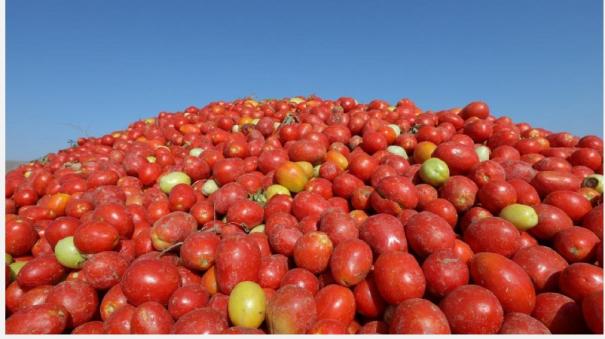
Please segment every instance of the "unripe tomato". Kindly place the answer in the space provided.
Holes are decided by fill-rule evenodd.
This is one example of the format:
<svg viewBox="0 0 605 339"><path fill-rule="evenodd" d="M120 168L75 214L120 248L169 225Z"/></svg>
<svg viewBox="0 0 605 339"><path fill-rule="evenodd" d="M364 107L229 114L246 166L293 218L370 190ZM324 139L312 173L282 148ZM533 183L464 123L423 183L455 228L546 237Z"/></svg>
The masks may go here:
<svg viewBox="0 0 605 339"><path fill-rule="evenodd" d="M229 318L234 325L250 328L257 328L262 324L265 319L266 300L264 291L257 283L249 281L244 281L236 284L229 296L228 307Z"/></svg>

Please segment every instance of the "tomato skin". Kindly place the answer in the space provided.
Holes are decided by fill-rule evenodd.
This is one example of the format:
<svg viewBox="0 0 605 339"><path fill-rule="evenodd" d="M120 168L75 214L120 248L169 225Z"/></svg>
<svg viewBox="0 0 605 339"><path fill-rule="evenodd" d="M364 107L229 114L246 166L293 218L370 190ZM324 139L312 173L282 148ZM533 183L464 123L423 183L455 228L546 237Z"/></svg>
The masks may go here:
<svg viewBox="0 0 605 339"><path fill-rule="evenodd" d="M466 262L455 253L453 249L443 249L432 253L426 258L422 265L423 272L426 279L427 290L432 294L441 297L443 297L456 288L467 284L469 280L469 271Z"/></svg>
<svg viewBox="0 0 605 339"><path fill-rule="evenodd" d="M494 293L499 300L505 312L518 312L530 314L534 307L535 303L535 290L531 279L521 267L511 260L501 255L494 253L484 252L476 254L471 261L470 268L471 277L476 283L487 288Z"/></svg>
<svg viewBox="0 0 605 339"><path fill-rule="evenodd" d="M398 251L388 251L379 256L374 265L374 275L377 286L381 296L390 304L397 304L407 299L414 298L419 298L423 296L426 286L426 282L421 268L416 260L411 254Z"/></svg>
<svg viewBox="0 0 605 339"><path fill-rule="evenodd" d="M60 281L64 276L67 273L65 268L58 262L54 255L42 255L44 256L39 256L30 260L22 267L17 276L16 282L23 288L29 288L44 285L54 285Z"/></svg>
<svg viewBox="0 0 605 339"><path fill-rule="evenodd" d="M286 256L279 254L273 254L273 255L261 258L261 263L259 269L258 278L260 286L264 288L271 288L275 289L279 288L281 282L283 277L288 271L288 259Z"/></svg>
<svg viewBox="0 0 605 339"><path fill-rule="evenodd" d="M445 314L435 305L428 300L417 298L412 298L404 301L398 305L393 316L389 332L392 334L450 334L450 328Z"/></svg>
<svg viewBox="0 0 605 339"><path fill-rule="evenodd" d="M377 256L385 252L393 250L406 252L408 249L404 228L401 222L396 218L389 214L382 213L369 216L359 227L359 233L360 239L366 242L372 249L373 253Z"/></svg>
<svg viewBox="0 0 605 339"><path fill-rule="evenodd" d="M522 267L532 280L537 292L543 292L556 291L558 288L560 274L568 265L565 259L556 252L550 248L545 246L533 246L525 248L519 249L512 258L518 265Z"/></svg>
<svg viewBox="0 0 605 339"><path fill-rule="evenodd" d="M63 306L54 304L43 304L30 307L16 312L6 319L5 328L6 334L61 334L67 327L69 319L69 313Z"/></svg>
<svg viewBox="0 0 605 339"><path fill-rule="evenodd" d="M264 216L264 209L257 203L250 200L238 200L228 209L226 217L227 217L227 222L236 223L234 224L243 225L250 229L262 223Z"/></svg>
<svg viewBox="0 0 605 339"><path fill-rule="evenodd" d="M455 206L447 200L442 198L438 198L433 200L424 206L424 210L435 214L439 216L448 222L453 229L458 221L458 215Z"/></svg>
<svg viewBox="0 0 605 339"><path fill-rule="evenodd" d="M507 206L517 202L517 193L512 185L503 180L492 180L481 187L478 192L477 197L482 206L492 213L496 214L500 212L500 210Z"/></svg>
<svg viewBox="0 0 605 339"><path fill-rule="evenodd" d="M219 334L223 331L228 328L227 320L216 310L210 307L202 307L189 312L179 318L174 324L170 333L179 334Z"/></svg>
<svg viewBox="0 0 605 339"><path fill-rule="evenodd" d="M329 199L333 197L333 192L332 183L326 179L322 178L314 178L309 180L305 186L305 190L317 193L321 195L326 199Z"/></svg>
<svg viewBox="0 0 605 339"><path fill-rule="evenodd" d="M303 235L302 237L297 240L293 252L294 260L297 266L308 270L315 274L320 273L327 268L334 249L332 242L326 233L317 231L313 231Z"/></svg>
<svg viewBox="0 0 605 339"><path fill-rule="evenodd" d="M176 243L185 240L186 237L197 229L197 223L194 217L188 213L177 211L168 214L155 221L151 229L151 234L150 234L155 249L159 250L163 250Z"/></svg>
<svg viewBox="0 0 605 339"><path fill-rule="evenodd" d="M348 239L340 242L335 248L330 260L330 270L336 282L347 287L353 286L364 280L371 268L373 260L372 251L369 245L365 242L359 239Z"/></svg>
<svg viewBox="0 0 605 339"><path fill-rule="evenodd" d="M573 226L573 220L562 210L555 206L547 204L539 204L533 207L538 216L538 224L529 230L530 234L540 240L551 240L556 234L562 230L570 228Z"/></svg>
<svg viewBox="0 0 605 339"><path fill-rule="evenodd" d="M367 153L372 154L385 149L388 145L388 141L385 135L379 132L370 132L363 133L363 141L361 146Z"/></svg>
<svg viewBox="0 0 605 339"><path fill-rule="evenodd" d="M317 312L316 303L311 293L299 287L288 285L279 289L271 299L267 306L267 318L269 332L273 334L304 334L315 322L317 318Z"/></svg>
<svg viewBox="0 0 605 339"><path fill-rule="evenodd" d="M562 294L547 292L538 295L536 299L536 305L532 313L532 317L536 318L546 326L554 334L586 333L586 328L582 318L581 307L572 299Z"/></svg>
<svg viewBox="0 0 605 339"><path fill-rule="evenodd" d="M123 306L128 305L127 299L124 295L121 289L120 284L116 284L106 292L101 301L100 308L100 315L102 320L106 321L110 316L112 314Z"/></svg>
<svg viewBox="0 0 605 339"><path fill-rule="evenodd" d="M601 165L602 161L602 157L601 152L591 148L579 148L578 150L574 151L571 155L569 159L572 165L576 166L580 165L588 167L595 171L598 170Z"/></svg>
<svg viewBox="0 0 605 339"><path fill-rule="evenodd" d="M538 320L528 315L523 313L512 312L505 315L503 323L501 328L498 334L551 334L550 330L543 324Z"/></svg>
<svg viewBox="0 0 605 339"><path fill-rule="evenodd" d="M534 186L540 195L544 197L550 193L563 190L574 191L580 188L581 184L581 179L570 173L557 171L542 171L537 173L530 183Z"/></svg>
<svg viewBox="0 0 605 339"><path fill-rule="evenodd" d="M438 198L438 192L433 186L426 184L419 184L415 186L419 200L417 206L419 209L426 210L426 206L430 203Z"/></svg>
<svg viewBox="0 0 605 339"><path fill-rule="evenodd" d="M19 217L6 221L5 230L6 252L16 257L25 255L29 252L36 242L38 238L38 236L31 222L24 218Z"/></svg>
<svg viewBox="0 0 605 339"><path fill-rule="evenodd" d="M424 211L412 216L408 221L405 227L406 238L410 247L414 253L421 257L425 257L436 251L443 249L450 249L454 247L455 235L450 225L444 219L433 213Z"/></svg>
<svg viewBox="0 0 605 339"><path fill-rule="evenodd" d="M317 319L320 320L328 319L338 321L343 324L349 324L353 319L355 315L355 298L351 290L340 285L332 284L326 286L319 290L315 296L315 302L317 306Z"/></svg>
<svg viewBox="0 0 605 339"><path fill-rule="evenodd" d="M375 280L372 273L369 273L364 280L354 286L355 305L357 312L369 318L375 318L383 314L386 305L377 288Z"/></svg>
<svg viewBox="0 0 605 339"><path fill-rule="evenodd" d="M452 333L457 334L494 334L498 332L503 322L503 311L499 301L494 294L487 289L477 285L464 285L455 289L444 298L439 305L449 322Z"/></svg>
<svg viewBox="0 0 605 339"><path fill-rule="evenodd" d="M307 270L302 268L296 268L292 269L285 273L280 282L280 288L289 285L293 285L304 289L315 295L320 287L320 283L318 279L314 274Z"/></svg>
<svg viewBox="0 0 605 339"><path fill-rule="evenodd" d="M352 334L347 332L347 327L341 322L336 320L330 319L322 319L315 322L312 326L307 332L306 334Z"/></svg>
<svg viewBox="0 0 605 339"><path fill-rule="evenodd" d="M89 284L79 281L64 281L53 287L46 300L47 304L55 304L63 306L69 312L70 316L69 326L76 327L92 319L98 310L99 302L97 293Z"/></svg>
<svg viewBox="0 0 605 339"><path fill-rule="evenodd" d="M582 222L582 226L590 230L602 240L603 238L603 206L601 203L600 205L593 207L591 211L585 215Z"/></svg>
<svg viewBox="0 0 605 339"><path fill-rule="evenodd" d="M553 248L570 263L579 262L590 262L595 260L597 245L600 241L598 237L591 231L583 227L573 226L573 227L559 231L553 239Z"/></svg>
<svg viewBox="0 0 605 339"><path fill-rule="evenodd" d="M134 311L131 322L131 333L136 334L166 334L170 332L174 322L169 312L160 303L149 301L138 306Z"/></svg>
<svg viewBox="0 0 605 339"><path fill-rule="evenodd" d="M82 334L87 335L104 334L103 323L102 321L89 321L77 327L72 330L71 334Z"/></svg>
<svg viewBox="0 0 605 339"><path fill-rule="evenodd" d="M579 302L587 295L589 294L603 289L603 269L597 266L585 263L573 263L563 270L559 279L559 287L562 293Z"/></svg>
<svg viewBox="0 0 605 339"><path fill-rule="evenodd" d="M287 256L291 256L295 248L297 241L304 235L297 227L288 225L278 224L268 234L268 238L271 249L276 253L282 254Z"/></svg>
<svg viewBox="0 0 605 339"><path fill-rule="evenodd" d="M590 201L585 198L582 194L570 191L556 191L549 194L544 198L543 203L549 204L557 207L564 211L574 222L580 221L592 208Z"/></svg>
<svg viewBox="0 0 605 339"><path fill-rule="evenodd" d="M197 308L203 307L207 305L209 298L209 294L207 290L200 285L186 285L188 286L183 286L174 291L169 300L168 305L168 311L173 318L177 320L185 314Z"/></svg>
<svg viewBox="0 0 605 339"><path fill-rule="evenodd" d="M359 231L354 220L350 215L339 210L330 210L323 214L319 220L319 231L325 232L333 243L334 247L337 247L339 243L346 240L359 238Z"/></svg>
<svg viewBox="0 0 605 339"><path fill-rule="evenodd" d="M319 218L329 207L328 201L318 194L313 192L304 191L297 194L294 199L292 203L292 213L298 220L302 220L303 218L308 216L310 217Z"/></svg>
<svg viewBox="0 0 605 339"><path fill-rule="evenodd" d="M541 171L555 171L570 172L572 169L572 165L567 161L563 158L559 157L547 157L535 163L533 166L536 170Z"/></svg>
<svg viewBox="0 0 605 339"><path fill-rule="evenodd" d="M521 237L519 232L515 226L509 222L499 217L489 217L480 220L468 226L464 233L464 240L471 248L475 252L491 252L500 254L507 257L514 255L521 246Z"/></svg>
<svg viewBox="0 0 605 339"><path fill-rule="evenodd" d="M467 174L475 164L479 163L479 159L473 147L464 145L456 142L449 141L441 144L436 148L432 155L434 157L441 159L448 165L451 175Z"/></svg>
<svg viewBox="0 0 605 339"><path fill-rule="evenodd" d="M44 304L53 289L53 286L47 285L43 285L27 290L19 299L18 305L16 308L8 307L11 313L28 308L32 306ZM16 282L14 286L17 286Z"/></svg>
<svg viewBox="0 0 605 339"><path fill-rule="evenodd" d="M180 277L175 265L173 265L163 260L157 259L143 259L132 263L128 268L122 277L121 288L129 303L136 306L148 301L156 301L162 304L167 304L170 296L180 285Z"/></svg>
<svg viewBox="0 0 605 339"><path fill-rule="evenodd" d="M241 184L237 183L228 183L215 192L211 194L208 200L210 203L214 204L214 210L218 213L222 215L227 214L228 208L238 200L243 199L247 199L248 195L247 191Z"/></svg>
<svg viewBox="0 0 605 339"><path fill-rule="evenodd" d="M216 271L216 275L219 291L228 295L236 284L242 281L257 281L261 258L260 250L255 242L245 236L230 236L232 237L223 238L217 247L215 263Z"/></svg>
<svg viewBox="0 0 605 339"><path fill-rule="evenodd" d="M539 204L541 202L540 197L538 193L535 188L528 183L528 182L521 179L511 179L506 182L513 187L517 194L517 203L532 206Z"/></svg>
<svg viewBox="0 0 605 339"><path fill-rule="evenodd" d="M585 321L592 333L597 334L603 334L603 291L597 291L588 295L583 299L582 304L582 311Z"/></svg>
<svg viewBox="0 0 605 339"><path fill-rule="evenodd" d="M440 197L447 200L453 204L458 212L466 211L474 205L478 189L477 185L471 180L463 176L451 176L440 189Z"/></svg>
<svg viewBox="0 0 605 339"><path fill-rule="evenodd" d="M342 173L335 177L332 182L332 189L335 195L342 198L349 199L354 194L356 190L364 186L363 181L356 177L348 173Z"/></svg>
<svg viewBox="0 0 605 339"><path fill-rule="evenodd" d="M475 101L470 103L466 106L460 111L460 117L466 120L472 117L476 117L481 119L485 119L489 116L490 112L489 106L484 102L480 101Z"/></svg>
<svg viewBox="0 0 605 339"><path fill-rule="evenodd" d="M319 142L311 140L300 140L293 143L288 149L288 155L290 160L295 162L300 161L307 161L314 165L316 165L322 162L326 156L326 150L323 144Z"/></svg>
<svg viewBox="0 0 605 339"><path fill-rule="evenodd" d="M412 183L410 179L400 176L394 176L385 178L379 182L375 190L370 197L370 203L374 209L381 213L388 213L396 216L402 209L415 208L418 203L418 198L415 187Z"/></svg>
<svg viewBox="0 0 605 339"><path fill-rule="evenodd" d="M125 258L117 252L109 251L98 253L88 259L84 264L80 272L82 273L86 281L94 288L98 290L105 290L110 288L119 283L129 264Z"/></svg>

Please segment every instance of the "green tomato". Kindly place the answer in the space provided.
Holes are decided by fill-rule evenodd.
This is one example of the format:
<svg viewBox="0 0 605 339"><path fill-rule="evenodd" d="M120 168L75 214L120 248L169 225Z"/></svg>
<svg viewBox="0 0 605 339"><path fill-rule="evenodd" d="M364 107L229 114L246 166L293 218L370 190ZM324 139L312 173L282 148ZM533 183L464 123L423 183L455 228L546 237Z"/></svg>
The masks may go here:
<svg viewBox="0 0 605 339"><path fill-rule="evenodd" d="M511 204L502 209L499 216L504 219L510 222L518 229L522 231L525 231L534 227L538 224L538 216L534 209L530 206L521 204Z"/></svg>
<svg viewBox="0 0 605 339"><path fill-rule="evenodd" d="M160 184L160 188L163 192L169 194L172 189L175 186L183 183L189 185L191 184L191 179L185 172L176 171L163 175L159 180Z"/></svg>
<svg viewBox="0 0 605 339"><path fill-rule="evenodd" d="M209 178L202 186L202 192L205 196L209 196L210 195L219 189L218 185L214 180L210 179Z"/></svg>
<svg viewBox="0 0 605 339"><path fill-rule="evenodd" d="M84 263L86 259L78 250L74 243L73 236L69 236L62 239L57 242L54 252L56 257L60 264L64 266L69 268L76 269L81 268Z"/></svg>
<svg viewBox="0 0 605 339"><path fill-rule="evenodd" d="M193 148L189 151L189 155L196 157L198 157L203 153L203 149L201 148Z"/></svg>
<svg viewBox="0 0 605 339"><path fill-rule="evenodd" d="M7 253L5 253L5 264L10 265L12 262L13 264L13 259L12 255L11 255Z"/></svg>
<svg viewBox="0 0 605 339"><path fill-rule="evenodd" d="M240 326L250 328L257 328L262 324L265 319L266 303L266 297L264 292L260 285L251 281L244 281L237 284L232 290L228 300L228 312L231 322L236 326Z"/></svg>
<svg viewBox="0 0 605 339"><path fill-rule="evenodd" d="M387 152L389 152L389 153L401 156L407 160L408 158L408 156L405 150L405 149L400 146L395 145L391 145L387 147Z"/></svg>
<svg viewBox="0 0 605 339"><path fill-rule="evenodd" d="M448 166L445 162L438 158L430 158L424 161L419 171L420 178L426 183L434 186L438 186L442 184L448 180L450 175Z"/></svg>
<svg viewBox="0 0 605 339"><path fill-rule="evenodd" d="M17 262L14 262L9 265L10 272L10 276L11 280L12 281L16 280L18 274L21 269L27 262L28 261L21 261Z"/></svg>
<svg viewBox="0 0 605 339"><path fill-rule="evenodd" d="M256 226L249 232L252 233L264 233L265 231L265 224L260 224Z"/></svg>
<svg viewBox="0 0 605 339"><path fill-rule="evenodd" d="M401 130L399 126L394 124L389 124L388 127L392 129L395 133L397 137L398 136L401 134Z"/></svg>
<svg viewBox="0 0 605 339"><path fill-rule="evenodd" d="M591 174L584 178L583 182L582 183L582 187L589 187L594 189L600 193L601 195L603 192L603 176L599 174Z"/></svg>
<svg viewBox="0 0 605 339"><path fill-rule="evenodd" d="M490 151L489 147L488 147L484 145L476 145L475 148L475 152L477 155L480 161L481 162L489 160L491 151Z"/></svg>

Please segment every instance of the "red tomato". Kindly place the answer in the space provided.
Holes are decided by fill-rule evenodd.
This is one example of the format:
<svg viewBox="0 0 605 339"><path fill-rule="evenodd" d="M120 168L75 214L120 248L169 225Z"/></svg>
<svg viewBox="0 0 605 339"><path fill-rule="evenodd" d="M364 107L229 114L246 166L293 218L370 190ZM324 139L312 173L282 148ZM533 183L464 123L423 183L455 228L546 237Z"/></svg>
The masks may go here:
<svg viewBox="0 0 605 339"><path fill-rule="evenodd" d="M397 304L407 299L414 298L419 298L423 296L425 291L426 283L424 275L417 261L411 254L398 251L388 251L379 256L374 265L374 275L379 292L384 299L391 304Z"/></svg>
<svg viewBox="0 0 605 339"><path fill-rule="evenodd" d="M448 320L452 333L457 334L494 334L498 332L503 322L503 310L498 299L494 294L487 289L477 285L464 285L455 289L446 296L440 303L440 307Z"/></svg>

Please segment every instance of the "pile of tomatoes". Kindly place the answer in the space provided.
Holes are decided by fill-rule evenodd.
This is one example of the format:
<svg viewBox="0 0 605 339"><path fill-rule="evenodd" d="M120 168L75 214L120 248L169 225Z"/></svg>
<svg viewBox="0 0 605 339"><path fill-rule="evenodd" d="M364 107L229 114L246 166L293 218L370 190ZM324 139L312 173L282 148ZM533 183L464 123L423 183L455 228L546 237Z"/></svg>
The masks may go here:
<svg viewBox="0 0 605 339"><path fill-rule="evenodd" d="M125 129L96 138L80 138L74 146L12 170L5 176L6 333L66 333L81 334L176 333L274 334L469 333L496 334L603 333L603 163L603 140L597 136L577 137L565 132L557 133L492 115L483 101L444 111L423 111L407 98L392 106L382 99L363 104L348 96L329 101L313 96L259 101L249 98L226 102L222 101L137 121Z"/></svg>

